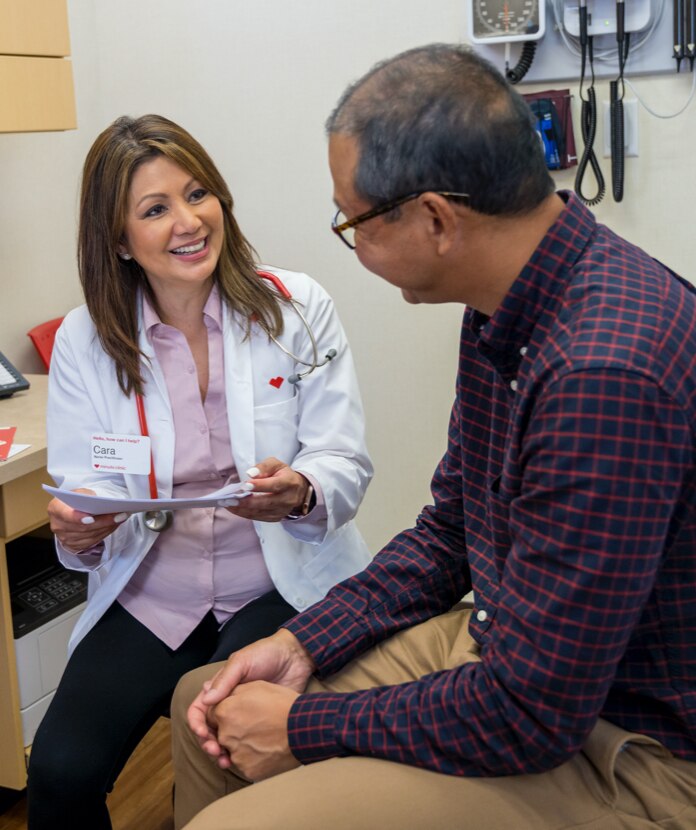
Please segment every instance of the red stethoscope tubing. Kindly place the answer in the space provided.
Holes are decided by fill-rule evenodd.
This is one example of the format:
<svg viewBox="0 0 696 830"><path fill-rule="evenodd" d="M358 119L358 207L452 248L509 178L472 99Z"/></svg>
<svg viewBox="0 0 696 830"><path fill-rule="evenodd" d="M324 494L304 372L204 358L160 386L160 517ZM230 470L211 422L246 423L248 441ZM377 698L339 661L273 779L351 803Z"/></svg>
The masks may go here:
<svg viewBox="0 0 696 830"><path fill-rule="evenodd" d="M149 437L149 433L142 394L136 394L136 405L141 433L142 437ZM151 450L150 455L149 486L151 499L158 499L158 493L156 479L154 469L153 455Z"/></svg>
<svg viewBox="0 0 696 830"><path fill-rule="evenodd" d="M269 272L263 271L257 271L258 276L272 283L272 284L279 293L282 296L287 300L292 300L292 296L287 288L277 276Z"/></svg>

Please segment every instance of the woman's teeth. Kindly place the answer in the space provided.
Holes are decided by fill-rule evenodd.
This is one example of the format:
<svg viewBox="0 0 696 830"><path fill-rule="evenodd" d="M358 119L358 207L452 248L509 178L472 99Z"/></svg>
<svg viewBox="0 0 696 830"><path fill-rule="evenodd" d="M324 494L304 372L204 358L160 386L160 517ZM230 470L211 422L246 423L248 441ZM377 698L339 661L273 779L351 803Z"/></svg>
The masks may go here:
<svg viewBox="0 0 696 830"><path fill-rule="evenodd" d="M201 251L205 247L206 241L205 239L194 245L185 246L172 250L172 254L189 254Z"/></svg>

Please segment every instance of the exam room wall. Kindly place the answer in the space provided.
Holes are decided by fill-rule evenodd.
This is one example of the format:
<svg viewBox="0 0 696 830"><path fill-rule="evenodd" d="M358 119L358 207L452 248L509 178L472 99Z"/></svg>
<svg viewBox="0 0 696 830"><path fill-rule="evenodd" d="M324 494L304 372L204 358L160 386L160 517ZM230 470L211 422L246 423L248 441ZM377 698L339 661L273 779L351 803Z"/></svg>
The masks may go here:
<svg viewBox="0 0 696 830"><path fill-rule="evenodd" d="M453 306L415 308L404 303L398 291L366 272L328 230L332 207L323 124L343 87L378 59L423 42L465 40L463 0L340 0L198 0L68 0L79 127L74 132L0 136L2 255L0 263L0 347L25 373L41 370L25 332L36 323L67 312L82 300L74 263L77 186L83 157L97 133L119 114L163 113L184 125L207 146L232 187L240 223L264 262L307 271L323 283L334 297L354 351L367 414L368 440L378 473L362 508L358 524L375 551L397 530L413 522L419 508L429 499L428 480L442 452L453 388L461 308ZM640 111L640 158L627 160L626 200L618 206L608 197L596 210L598 217L691 279L696 279L690 199L696 173L688 136L696 131L695 105L677 120L660 122ZM645 97L664 110L677 109L688 93L689 77L674 77L637 80ZM572 187L574 172L558 175L559 186ZM606 98L606 85L600 84L600 100Z"/></svg>

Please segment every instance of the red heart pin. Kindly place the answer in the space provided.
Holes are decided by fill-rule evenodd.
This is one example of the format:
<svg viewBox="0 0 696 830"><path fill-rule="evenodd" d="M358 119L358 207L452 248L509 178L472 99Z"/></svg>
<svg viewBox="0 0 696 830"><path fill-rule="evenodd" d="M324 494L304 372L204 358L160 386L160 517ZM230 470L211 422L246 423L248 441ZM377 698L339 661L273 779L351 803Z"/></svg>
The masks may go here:
<svg viewBox="0 0 696 830"><path fill-rule="evenodd" d="M96 469L97 468L101 465L95 463L94 465Z"/></svg>
<svg viewBox="0 0 696 830"><path fill-rule="evenodd" d="M274 378L270 379L269 383L277 389L281 387L282 383L284 382L284 378L279 376Z"/></svg>

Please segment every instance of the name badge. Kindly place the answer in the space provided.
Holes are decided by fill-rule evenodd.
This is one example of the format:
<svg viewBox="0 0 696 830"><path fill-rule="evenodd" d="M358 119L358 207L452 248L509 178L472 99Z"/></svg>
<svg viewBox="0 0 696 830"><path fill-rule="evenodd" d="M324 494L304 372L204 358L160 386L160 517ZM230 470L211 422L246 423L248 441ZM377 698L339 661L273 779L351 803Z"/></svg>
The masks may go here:
<svg viewBox="0 0 696 830"><path fill-rule="evenodd" d="M91 437L91 456L93 469L98 472L113 473L112 472L148 475L150 471L151 461L151 442L149 437L134 435L104 434L96 434Z"/></svg>

